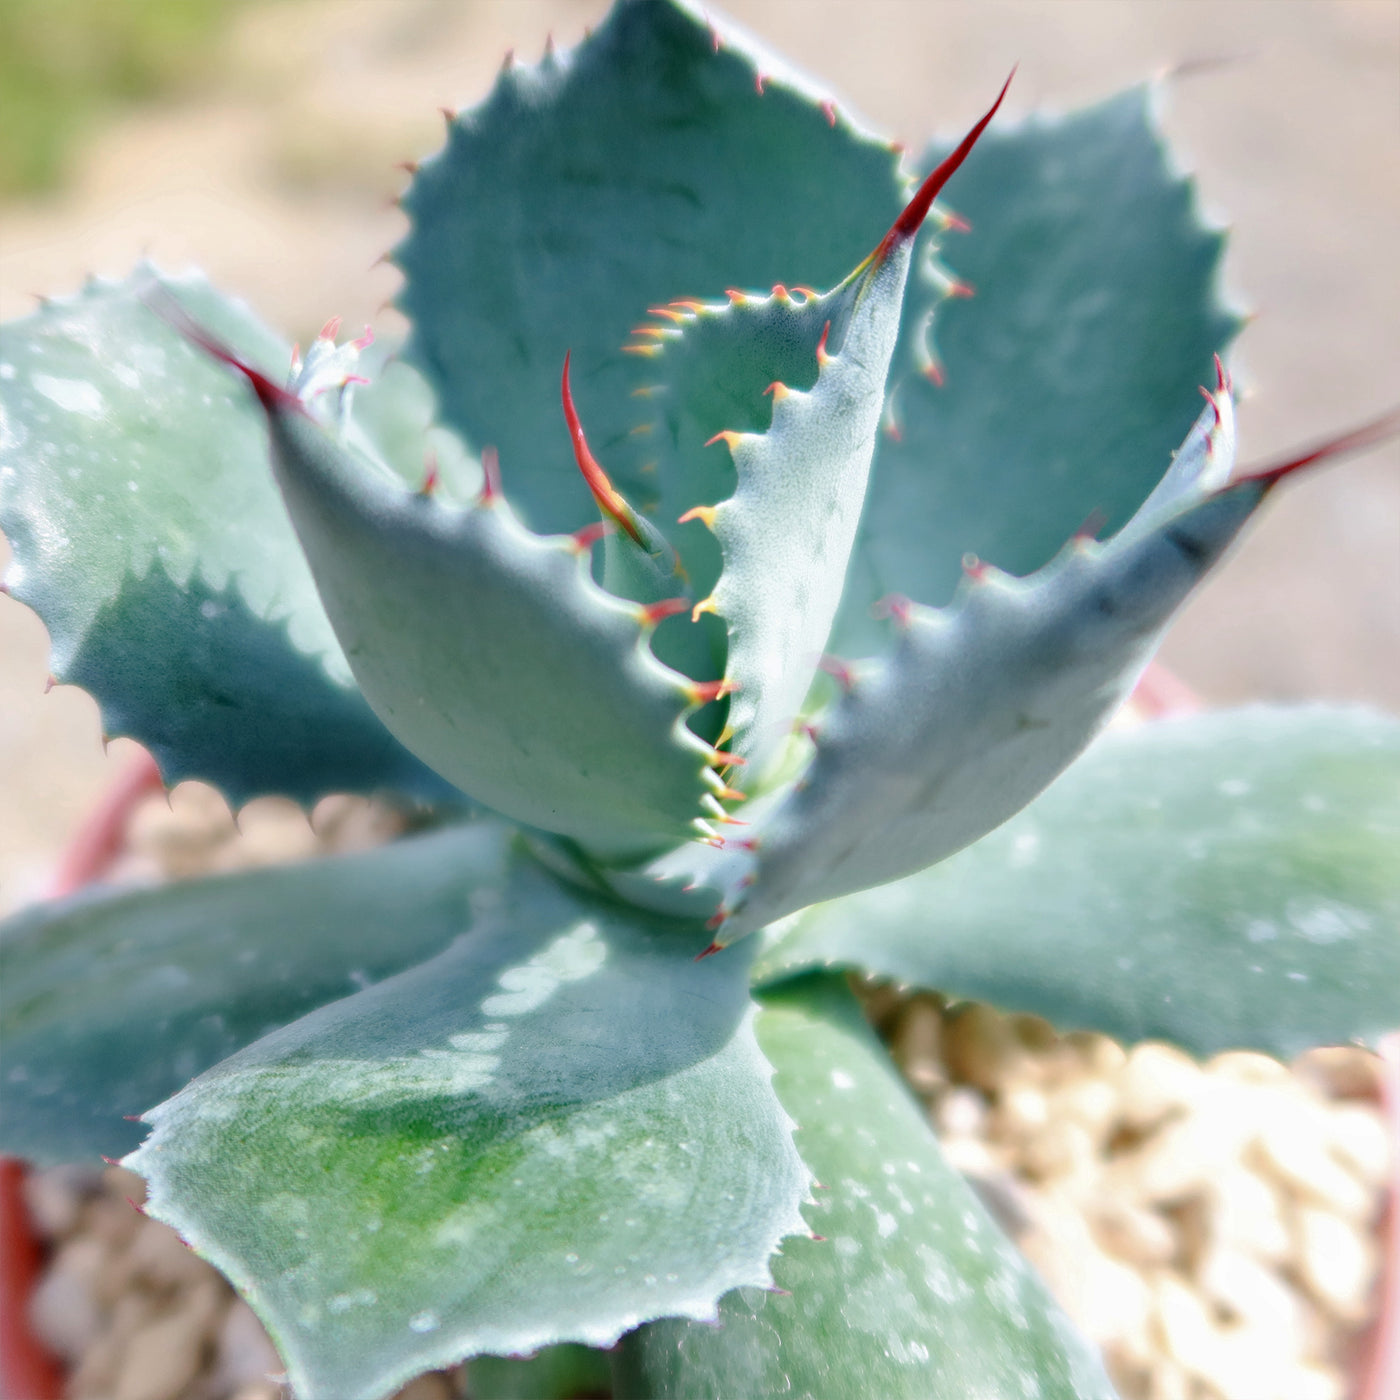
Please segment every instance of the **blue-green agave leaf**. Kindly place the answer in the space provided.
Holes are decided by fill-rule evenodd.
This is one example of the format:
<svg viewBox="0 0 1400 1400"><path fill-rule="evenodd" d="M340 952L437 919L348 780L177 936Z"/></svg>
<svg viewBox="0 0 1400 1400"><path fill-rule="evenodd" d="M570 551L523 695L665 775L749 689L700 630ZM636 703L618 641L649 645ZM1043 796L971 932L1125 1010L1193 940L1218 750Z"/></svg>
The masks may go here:
<svg viewBox="0 0 1400 1400"><path fill-rule="evenodd" d="M849 680L847 691L821 720L815 755L793 792L754 829L755 875L729 902L741 910L716 940L723 943L805 905L898 878L947 857L999 825L1031 800L1080 753L1129 692L1177 608L1222 553L1277 479L1272 476L1225 485L1234 459L1233 412L1223 373L1217 396L1202 414L1157 490L1116 537L1101 545L1085 533L1074 538L1051 564L1028 579L1015 579L974 560L953 603L940 611L905 602L894 606L898 639L890 657Z"/></svg>
<svg viewBox="0 0 1400 1400"><path fill-rule="evenodd" d="M778 380L769 384L771 419L762 432L718 431L734 463L734 492L716 503L692 508L719 543L723 564L718 580L696 611L712 611L724 620L729 636L725 680L733 690L723 742L761 777L764 767L784 750L814 677L839 604L874 451L915 238L940 190L966 157L1000 105L1001 95L952 155L930 175L875 250L836 289L824 295L809 291L796 307L786 289L777 288L763 308L711 307L679 316L710 327L728 325L730 344L707 376L730 392L760 364L779 364L798 347L809 347L817 372L809 388L795 389ZM679 400L691 399L683 380L668 387ZM687 419L712 408L713 391L703 407L686 410ZM732 342L746 339L745 355Z"/></svg>
<svg viewBox="0 0 1400 1400"><path fill-rule="evenodd" d="M791 1240L773 1265L782 1293L744 1289L722 1300L718 1327L671 1320L650 1324L625 1339L616 1369L618 1400L768 1400L870 1400L996 1400L1032 1394L1047 1400L1112 1400L1113 1394L1091 1345L1076 1334L1032 1270L995 1225L960 1175L945 1161L927 1122L846 992L835 980L810 979L765 996L757 1030L783 1104L796 1120L799 1150L822 1184L805 1215L823 1240Z"/></svg>
<svg viewBox="0 0 1400 1400"><path fill-rule="evenodd" d="M882 438L832 650L847 657L882 651L884 634L870 606L892 592L940 606L952 598L967 551L1019 576L1043 567L1089 515L1097 511L1110 533L1122 527L1156 483L1161 463L1189 431L1196 391L1243 322L1224 302L1218 284L1225 237L1203 223L1190 181L1179 174L1166 147L1158 114L1164 89L1145 85L1062 117L1033 116L1019 125L996 123L957 179L954 204L971 222L970 234L943 248L974 297L946 302L949 274L927 256L937 231L928 230L910 286L892 380L892 433ZM934 143L920 164L927 171L943 159L952 143Z"/></svg>
<svg viewBox="0 0 1400 1400"><path fill-rule="evenodd" d="M508 829L484 822L399 842L369 853L196 881L37 905L0 924L0 1036L5 1044L5 1101L0 1150L47 1163L117 1156L138 1146L145 1130L131 1118L180 1089L188 1080L260 1037L329 1002L432 957L474 925L483 904L499 898L509 842Z"/></svg>
<svg viewBox="0 0 1400 1400"><path fill-rule="evenodd" d="M291 348L198 276L167 278L144 266L122 282L92 281L74 297L45 302L34 314L0 329L0 524L14 552L5 588L37 613L50 631L53 676L88 690L99 703L105 733L133 737L153 751L167 784L194 777L217 785L235 806L258 794L280 793L309 804L327 792L390 789L441 799L453 795L449 786L405 751L380 724L353 684L266 466L266 435L261 416L226 375L141 303L141 293L157 285L254 363L281 375ZM397 368L400 385L416 377L405 367Z"/></svg>
<svg viewBox="0 0 1400 1400"><path fill-rule="evenodd" d="M1201 1056L1244 1047L1289 1057L1314 1044L1375 1040L1400 1023L1400 721L1364 710L1312 707L1231 710L1109 731L1036 802L991 835L934 869L812 909L760 957L756 978L775 979L818 965L844 966L1045 1017L1060 1027L1096 1029L1126 1041L1168 1039Z"/></svg>
<svg viewBox="0 0 1400 1400"><path fill-rule="evenodd" d="M571 350L580 411L600 460L624 496L668 531L680 509L714 498L692 488L632 396L656 381L645 346L628 338L650 309L680 298L714 298L730 287L766 289L779 281L831 288L862 258L905 201L895 148L860 131L818 89L722 21L710 22L696 5L669 3L619 3L591 36L571 52L549 51L537 66L507 64L486 102L452 121L444 150L422 162L403 201L411 229L393 256L407 279L398 303L413 324L407 353L437 388L445 419L476 445L495 444L522 518L538 531L575 529L590 505L584 485L570 469L569 439L561 421L543 410L555 401L558 368ZM683 502L669 517L658 509L664 492Z"/></svg>
<svg viewBox="0 0 1400 1400"><path fill-rule="evenodd" d="M520 821L579 840L607 855L636 854L695 836L703 799L723 783L714 769L715 750L687 727L685 719L710 697L656 659L648 644L657 620L645 607L618 599L592 581L589 544L572 536L535 536L514 515L491 466L479 496L464 506L407 485L359 448L344 426L312 417L315 395L284 392L190 325L188 332L245 374L267 413L274 471L322 599L361 690L386 726L419 758L481 802Z"/></svg>
<svg viewBox="0 0 1400 1400"><path fill-rule="evenodd" d="M746 958L694 964L695 930L587 899L522 860L469 933L433 960L314 1013L235 1055L147 1115L153 1134L125 1163L148 1178L148 1211L173 1226L234 1282L270 1329L300 1400L378 1400L419 1371L479 1353L518 1354L565 1340L607 1347L624 1331L661 1315L707 1317L730 1288L770 1284L769 1257L785 1235L807 1231L798 1207L810 1184L754 1034Z"/></svg>

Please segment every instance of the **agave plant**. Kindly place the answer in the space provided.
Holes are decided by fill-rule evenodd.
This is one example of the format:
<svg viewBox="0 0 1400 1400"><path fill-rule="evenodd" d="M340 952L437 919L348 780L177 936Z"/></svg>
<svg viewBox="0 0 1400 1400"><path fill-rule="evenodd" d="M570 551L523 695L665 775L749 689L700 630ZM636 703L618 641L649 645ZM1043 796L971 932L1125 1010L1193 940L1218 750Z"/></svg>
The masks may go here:
<svg viewBox="0 0 1400 1400"><path fill-rule="evenodd" d="M575 51L512 66L413 176L398 263L411 335L397 353L329 325L302 356L199 278L140 268L123 282L97 281L6 329L0 367L9 590L47 623L55 678L93 693L107 730L145 743L169 783L198 776L238 804L258 794L382 793L418 807L418 834L369 855L35 907L5 927L6 1149L49 1161L118 1153L149 1181L150 1210L226 1273L270 1328L302 1400L380 1397L425 1367L552 1348L523 1382L539 1394L609 1347L617 1395L1109 1395L1101 1367L955 1172L845 989L844 968L1199 1052L1372 1038L1400 1019L1400 893L1393 878L1400 724L1358 709L1252 709L1109 733L1043 797L1129 694L1172 615L1278 483L1298 466L1394 428L1386 421L1274 468L1237 472L1231 382L1219 359L1239 325L1214 288L1222 245L1165 159L1146 89L1055 121L998 131L993 114L913 172L807 81L679 3L624 3ZM939 259L964 217L963 276Z"/></svg>

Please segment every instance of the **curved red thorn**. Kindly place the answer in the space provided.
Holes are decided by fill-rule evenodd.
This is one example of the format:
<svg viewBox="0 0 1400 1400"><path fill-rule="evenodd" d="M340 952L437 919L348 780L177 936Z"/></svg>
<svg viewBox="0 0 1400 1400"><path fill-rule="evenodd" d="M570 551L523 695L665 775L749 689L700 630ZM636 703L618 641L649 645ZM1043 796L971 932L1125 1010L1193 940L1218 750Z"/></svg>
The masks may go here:
<svg viewBox="0 0 1400 1400"><path fill-rule="evenodd" d="M967 234L972 231L972 226L969 220L954 212L949 211L944 216L944 227L958 233Z"/></svg>
<svg viewBox="0 0 1400 1400"><path fill-rule="evenodd" d="M1102 509L1094 508L1075 531L1071 538L1075 540L1092 541L1096 539L1108 520Z"/></svg>
<svg viewBox="0 0 1400 1400"><path fill-rule="evenodd" d="M793 284L791 290L800 294L806 298L812 300L818 299L821 294L814 288L805 284Z"/></svg>
<svg viewBox="0 0 1400 1400"><path fill-rule="evenodd" d="M440 483L440 475L436 455L430 450L425 456L425 474L418 493L425 497L431 496L437 489Z"/></svg>
<svg viewBox="0 0 1400 1400"><path fill-rule="evenodd" d="M826 99L820 103L820 109L827 119L829 126L835 127L837 118L836 103L831 99Z"/></svg>
<svg viewBox="0 0 1400 1400"><path fill-rule="evenodd" d="M880 599L873 605L872 613L875 618L893 620L899 627L907 627L912 617L913 602L905 595L894 592Z"/></svg>
<svg viewBox="0 0 1400 1400"><path fill-rule="evenodd" d="M787 287L781 283L777 283L772 286L771 293L772 297L781 301L786 301L790 300L790 295Z"/></svg>
<svg viewBox="0 0 1400 1400"><path fill-rule="evenodd" d="M734 766L747 766L746 758L724 750L716 749L711 752L710 759L711 763L721 767Z"/></svg>
<svg viewBox="0 0 1400 1400"><path fill-rule="evenodd" d="M446 106L440 106L438 110L445 120L446 124L450 127L454 125L458 119L458 115L457 111Z"/></svg>
<svg viewBox="0 0 1400 1400"><path fill-rule="evenodd" d="M713 53L718 54L721 50L722 45L720 32L713 22L707 21L707 26L711 42Z"/></svg>
<svg viewBox="0 0 1400 1400"><path fill-rule="evenodd" d="M984 582L989 571L989 566L976 555L970 552L963 555L961 562L962 569L966 576L974 583Z"/></svg>
<svg viewBox="0 0 1400 1400"><path fill-rule="evenodd" d="M330 318L322 328L318 335L317 339L334 340L338 334L341 326L341 317L337 315Z"/></svg>
<svg viewBox="0 0 1400 1400"><path fill-rule="evenodd" d="M816 350L816 359L819 366L824 365L831 357L827 345L831 322L827 321L824 326Z"/></svg>
<svg viewBox="0 0 1400 1400"><path fill-rule="evenodd" d="M818 668L830 675L836 680L843 690L848 693L855 688L855 678L854 673L849 665L838 658L828 655L823 655L818 662Z"/></svg>
<svg viewBox="0 0 1400 1400"><path fill-rule="evenodd" d="M481 465L483 476L483 484L478 499L478 504L487 505L501 498L502 490L498 452L494 446L485 446L481 454Z"/></svg>
<svg viewBox="0 0 1400 1400"><path fill-rule="evenodd" d="M962 164L1001 105L1016 71L1014 66L996 100L985 114L973 127L954 150L923 182L884 238L872 257L879 263L894 245L917 235L934 201L949 179Z"/></svg>
<svg viewBox="0 0 1400 1400"><path fill-rule="evenodd" d="M721 430L703 444L704 448L723 440L731 449L742 435L730 430Z"/></svg>
<svg viewBox="0 0 1400 1400"><path fill-rule="evenodd" d="M575 549L580 552L590 549L592 545L616 529L615 523L610 519L592 523L573 533L571 537Z"/></svg>
<svg viewBox="0 0 1400 1400"><path fill-rule="evenodd" d="M694 961L698 962L722 951L722 945L712 942L708 947L695 957ZM717 915L705 925L711 931L718 928L724 916ZM718 918L718 923L714 921Z"/></svg>
<svg viewBox="0 0 1400 1400"><path fill-rule="evenodd" d="M747 295L741 290L734 288L725 288L725 294L732 304L741 304L747 300Z"/></svg>
<svg viewBox="0 0 1400 1400"><path fill-rule="evenodd" d="M689 687L690 696L697 705L704 705L730 694L739 689L738 684L727 679L702 682L694 682Z"/></svg>
<svg viewBox="0 0 1400 1400"><path fill-rule="evenodd" d="M1217 375L1217 392L1223 390L1229 392L1233 387L1231 378L1223 365L1219 353L1214 355L1214 363Z"/></svg>
<svg viewBox="0 0 1400 1400"><path fill-rule="evenodd" d="M363 351L367 349L374 343L375 337L374 331L370 325L366 324L363 334L352 342L358 350Z"/></svg>
<svg viewBox="0 0 1400 1400"><path fill-rule="evenodd" d="M1301 454L1280 462L1246 470L1229 485L1233 486L1249 482L1259 482L1270 488L1286 476L1299 469L1354 451L1361 450L1400 435L1400 409L1396 409L1371 422L1349 432L1325 441Z"/></svg>
<svg viewBox="0 0 1400 1400"><path fill-rule="evenodd" d="M419 162L411 159L406 159L394 163L394 168L405 172L410 176L415 176L419 169Z"/></svg>
<svg viewBox="0 0 1400 1400"><path fill-rule="evenodd" d="M1203 385L1198 387L1201 394L1210 405L1214 413L1216 426L1221 423L1221 412L1220 407L1213 393Z"/></svg>
<svg viewBox="0 0 1400 1400"><path fill-rule="evenodd" d="M965 299L972 299L975 295L975 288L970 284L960 279L955 279L947 285L947 295L952 298Z"/></svg>
<svg viewBox="0 0 1400 1400"><path fill-rule="evenodd" d="M893 420L888 420L882 425L885 433L891 440L897 443L903 441L902 431L898 423Z"/></svg>
<svg viewBox="0 0 1400 1400"><path fill-rule="evenodd" d="M689 610L692 605L688 598L678 597L643 605L640 609L643 626L655 626L667 618Z"/></svg>
<svg viewBox="0 0 1400 1400"><path fill-rule="evenodd" d="M946 378L943 366L938 361L931 361L923 372L926 379L937 387L941 388L945 386Z"/></svg>
<svg viewBox="0 0 1400 1400"><path fill-rule="evenodd" d="M244 374L266 412L271 413L276 410L305 412L304 406L298 397L275 383L245 361L193 319L173 296L156 287L151 287L142 293L142 299L149 308L174 329L215 359Z"/></svg>
<svg viewBox="0 0 1400 1400"><path fill-rule="evenodd" d="M573 399L570 382L571 352L566 352L561 383L563 409L573 445L576 462L599 508L617 524L641 548L646 546L629 505L613 486L606 473L591 453Z"/></svg>
<svg viewBox="0 0 1400 1400"><path fill-rule="evenodd" d="M755 74L755 89L758 96L763 97L765 84L768 76L760 71Z"/></svg>

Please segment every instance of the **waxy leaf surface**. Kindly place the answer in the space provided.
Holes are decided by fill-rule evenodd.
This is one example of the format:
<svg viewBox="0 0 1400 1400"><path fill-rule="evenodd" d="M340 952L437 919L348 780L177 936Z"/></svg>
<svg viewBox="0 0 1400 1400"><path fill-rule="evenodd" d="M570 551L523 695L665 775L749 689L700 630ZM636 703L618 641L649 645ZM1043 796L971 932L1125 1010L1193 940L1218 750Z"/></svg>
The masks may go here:
<svg viewBox="0 0 1400 1400"><path fill-rule="evenodd" d="M510 832L496 824L481 823L399 842L373 852L147 889L81 896L24 910L0 926L0 1020L7 1076L0 1150L47 1163L120 1156L138 1145L146 1129L129 1119L179 1090L189 1079L281 1025L435 955L474 924L481 901L493 899L503 875Z"/></svg>
<svg viewBox="0 0 1400 1400"><path fill-rule="evenodd" d="M913 1101L843 986L811 979L765 996L758 1026L760 1044L775 1068L775 1088L797 1123L798 1148L822 1185L804 1214L823 1240L790 1240L774 1264L774 1278L787 1295L744 1289L722 1300L718 1327L667 1319L626 1338L617 1368L619 1400L730 1400L735 1396L830 1400L992 1400L1028 1394L1048 1400L1110 1400L1113 1395L1091 1346L1076 1334L1026 1262L996 1226L962 1177L945 1161L921 1108Z"/></svg>
<svg viewBox="0 0 1400 1400"><path fill-rule="evenodd" d="M605 853L646 851L692 837L713 750L684 725L699 703L686 678L661 664L648 647L652 628L638 608L606 593L592 580L587 549L569 536L537 536L521 525L496 482L470 505L455 505L409 487L312 419L298 400L263 388L277 478L328 613L362 691L386 726L424 762L479 800L519 821L578 839Z"/></svg>
<svg viewBox="0 0 1400 1400"><path fill-rule="evenodd" d="M721 942L817 901L896 879L945 858L998 826L1032 799L1076 757L1126 697L1177 608L1222 554L1273 484L1273 477L1226 485L1234 453L1233 411L1223 383L1152 493L1130 522L1105 544L1078 536L1048 566L1023 580L975 564L950 606L940 611L906 604L891 655L856 676L819 724L815 755L792 794L755 825L757 870L755 883L727 901L740 909Z"/></svg>
<svg viewBox="0 0 1400 1400"><path fill-rule="evenodd" d="M976 295L948 301L947 273L936 267L912 277L891 386L898 435L882 439L832 651L846 658L882 651L884 632L870 606L891 592L939 606L952 597L966 552L1020 576L1043 566L1092 512L1113 532L1139 507L1193 420L1198 385L1212 382L1211 355L1222 351L1242 323L1224 304L1217 284L1225 237L1202 222L1190 182L1179 174L1167 152L1155 110L1162 91L1143 87L1062 117L993 123L958 176L949 203L972 224L970 234L947 238L925 231ZM919 164L930 170L947 154L950 143L938 142Z"/></svg>
<svg viewBox="0 0 1400 1400"><path fill-rule="evenodd" d="M201 322L279 379L291 348L198 276L166 279L143 267L124 282L93 282L73 298L53 301L0 332L0 524L15 554L5 580L10 592L37 612L52 636L51 669L57 679L88 689L100 706L105 733L132 736L154 752L168 784L194 777L217 785L235 806L258 794L281 793L308 804L327 792L391 789L443 798L453 791L389 736L359 695L318 598L270 473L262 417L235 381L145 306L140 294L157 283Z"/></svg>
<svg viewBox="0 0 1400 1400"><path fill-rule="evenodd" d="M1288 1057L1313 1044L1374 1039L1400 1023L1400 722L1365 710L1253 707L1109 731L1037 801L999 830L943 864L896 883L819 906L799 917L761 957L756 977L773 980L818 965L857 967L894 980L1043 1016L1062 1028L1093 1028L1128 1042L1162 1037L1202 1056L1240 1046Z"/></svg>
<svg viewBox="0 0 1400 1400"><path fill-rule="evenodd" d="M658 1315L706 1316L729 1288L769 1283L768 1258L784 1236L805 1229L798 1207L809 1183L753 1033L746 958L693 962L697 928L645 919L571 892L523 860L468 934L432 961L325 1008L240 1052L147 1115L154 1133L125 1163L148 1177L150 1213L172 1225L241 1289L277 1341L299 1400L378 1400L419 1371L477 1353L514 1354L568 1339L606 1347L622 1332Z"/></svg>
<svg viewBox="0 0 1400 1400"><path fill-rule="evenodd" d="M575 392L592 447L622 493L643 512L661 503L668 450L633 393L657 381L648 356L621 350L650 308L680 298L716 298L730 287L766 290L778 281L832 287L868 252L903 204L903 184L893 148L861 133L782 63L687 5L621 3L578 48L503 70L489 99L451 124L445 149L422 163L403 202L412 227L394 255L407 280L398 302L414 325L407 352L438 389L445 418L476 445L496 444L513 499L532 529L577 530L595 510L572 464L567 432L557 412L559 371L566 352L572 350ZM668 533L675 521L658 513L655 522Z"/></svg>
<svg viewBox="0 0 1400 1400"><path fill-rule="evenodd" d="M907 239L827 295L810 295L806 305L776 316L777 336L762 317L739 307L713 310L710 316L732 324L733 339L772 339L789 351L805 341L818 373L808 389L773 383L771 421L759 432L725 431L736 480L733 492L704 512L722 555L722 569L703 605L724 620L728 636L726 679L737 689L729 704L725 745L761 773L766 762L786 744L816 671L840 598L875 445L886 376L896 337L911 248Z"/></svg>

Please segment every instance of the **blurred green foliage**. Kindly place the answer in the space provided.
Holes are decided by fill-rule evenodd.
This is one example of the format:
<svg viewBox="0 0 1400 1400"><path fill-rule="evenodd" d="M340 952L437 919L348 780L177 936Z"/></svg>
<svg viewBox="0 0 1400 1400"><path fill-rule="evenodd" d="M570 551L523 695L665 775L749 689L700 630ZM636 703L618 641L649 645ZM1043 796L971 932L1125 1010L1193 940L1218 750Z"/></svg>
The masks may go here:
<svg viewBox="0 0 1400 1400"><path fill-rule="evenodd" d="M58 187L67 175L75 141L96 121L121 103L196 89L218 63L218 40L230 15L249 0L0 0L0 198Z"/></svg>

